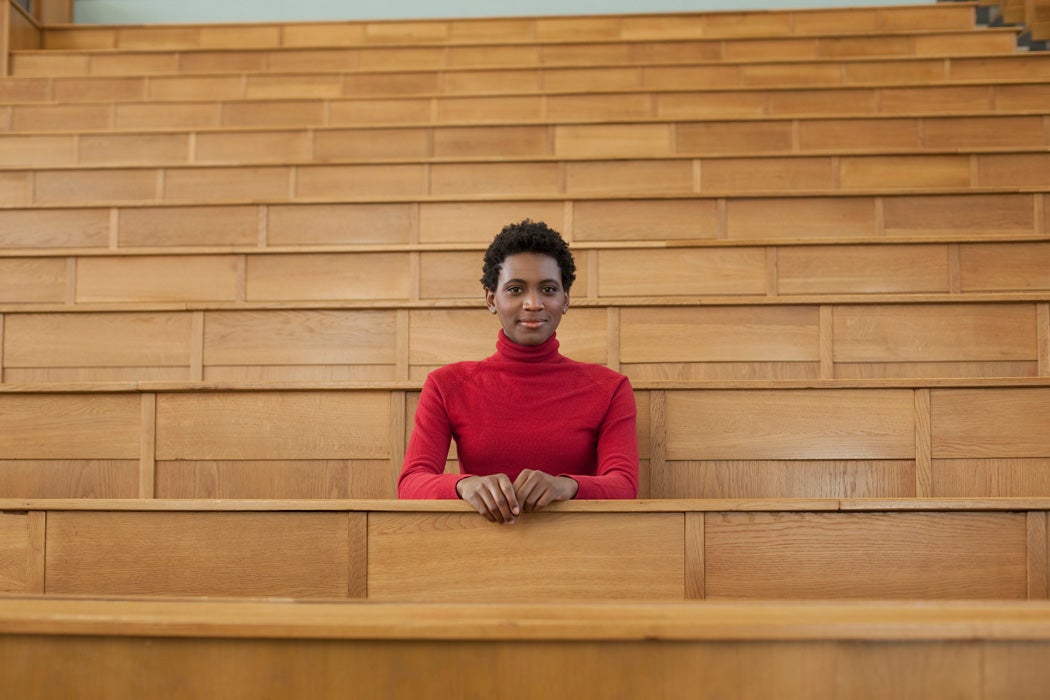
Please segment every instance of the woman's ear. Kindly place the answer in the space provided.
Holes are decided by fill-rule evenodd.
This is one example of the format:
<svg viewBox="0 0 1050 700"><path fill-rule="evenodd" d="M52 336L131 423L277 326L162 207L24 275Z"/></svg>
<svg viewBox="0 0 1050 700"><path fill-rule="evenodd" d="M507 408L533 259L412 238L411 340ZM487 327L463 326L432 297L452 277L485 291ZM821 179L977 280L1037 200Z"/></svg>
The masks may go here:
<svg viewBox="0 0 1050 700"><path fill-rule="evenodd" d="M496 313L497 311L495 303L495 293L491 290L485 289L485 295L484 293L485 301L486 305L491 313Z"/></svg>

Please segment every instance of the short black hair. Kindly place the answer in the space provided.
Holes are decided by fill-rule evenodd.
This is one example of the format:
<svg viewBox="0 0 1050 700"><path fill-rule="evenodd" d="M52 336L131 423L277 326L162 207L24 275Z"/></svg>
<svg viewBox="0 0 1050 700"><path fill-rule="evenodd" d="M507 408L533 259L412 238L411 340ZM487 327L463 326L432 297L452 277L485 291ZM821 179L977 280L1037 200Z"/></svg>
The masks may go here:
<svg viewBox="0 0 1050 700"><path fill-rule="evenodd" d="M575 279L576 266L568 245L557 231L542 222L536 222L526 219L518 223L507 224L495 237L485 253L481 283L486 290L494 291L497 287L500 270L505 259L510 256L520 253L533 253L547 255L555 259L560 270L564 291L568 292Z"/></svg>

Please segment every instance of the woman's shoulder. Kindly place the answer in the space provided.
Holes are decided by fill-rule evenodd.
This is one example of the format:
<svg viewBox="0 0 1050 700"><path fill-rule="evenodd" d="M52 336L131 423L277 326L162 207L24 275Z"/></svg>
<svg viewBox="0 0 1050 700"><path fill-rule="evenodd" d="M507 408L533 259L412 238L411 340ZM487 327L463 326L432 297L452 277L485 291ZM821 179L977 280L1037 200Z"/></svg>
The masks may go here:
<svg viewBox="0 0 1050 700"><path fill-rule="evenodd" d="M630 385L629 378L625 375L602 364L582 362L566 358L569 365L576 371L587 377L592 382L607 385L616 385L623 384Z"/></svg>

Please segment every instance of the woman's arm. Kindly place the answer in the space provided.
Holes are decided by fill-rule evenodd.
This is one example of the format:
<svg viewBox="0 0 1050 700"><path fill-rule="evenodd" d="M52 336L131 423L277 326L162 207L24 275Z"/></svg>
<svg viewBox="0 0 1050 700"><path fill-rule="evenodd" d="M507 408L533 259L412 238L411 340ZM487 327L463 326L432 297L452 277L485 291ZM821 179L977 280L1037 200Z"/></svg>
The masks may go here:
<svg viewBox="0 0 1050 700"><path fill-rule="evenodd" d="M457 482L465 477L461 474L444 474L452 435L449 419L440 390L429 376L423 387L415 414L414 427L407 447L405 459L398 483L398 497L404 499L459 499L456 489Z"/></svg>
<svg viewBox="0 0 1050 700"><path fill-rule="evenodd" d="M609 408L598 430L597 439L597 470L595 475L565 475L576 481L579 487L574 497L581 500L604 499L636 499L638 492L638 473L639 465L636 420L636 407L632 387L625 376L617 386L610 400Z"/></svg>

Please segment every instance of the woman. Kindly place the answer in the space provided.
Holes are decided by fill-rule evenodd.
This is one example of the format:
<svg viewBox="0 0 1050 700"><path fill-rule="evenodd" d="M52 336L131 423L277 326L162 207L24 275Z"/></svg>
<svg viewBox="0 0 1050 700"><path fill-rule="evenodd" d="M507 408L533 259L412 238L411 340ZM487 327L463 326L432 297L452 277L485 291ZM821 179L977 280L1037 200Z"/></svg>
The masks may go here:
<svg viewBox="0 0 1050 700"><path fill-rule="evenodd" d="M457 362L430 373L422 390L398 488L399 498L462 498L490 521L511 524L524 512L536 511L558 500L630 498L637 497L638 465L635 404L629 379L603 366L576 362L560 354L555 331L569 307L569 290L576 276L573 258L561 235L544 224L527 220L507 226L497 235L485 254L482 280L487 308L501 320L495 354L482 361ZM461 474L443 474L451 439L456 441Z"/></svg>

